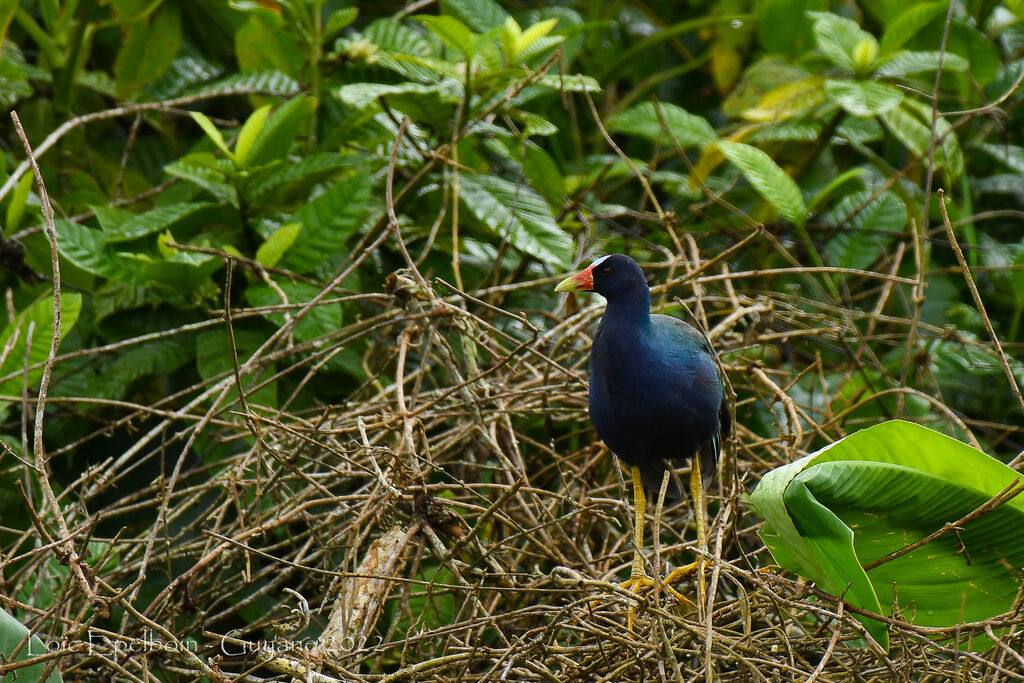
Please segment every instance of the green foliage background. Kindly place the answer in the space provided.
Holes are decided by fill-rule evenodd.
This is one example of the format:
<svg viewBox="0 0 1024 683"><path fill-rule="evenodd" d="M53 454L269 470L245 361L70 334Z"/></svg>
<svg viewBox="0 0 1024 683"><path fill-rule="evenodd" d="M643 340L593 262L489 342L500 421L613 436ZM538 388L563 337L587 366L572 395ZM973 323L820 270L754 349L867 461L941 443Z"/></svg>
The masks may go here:
<svg viewBox="0 0 1024 683"><path fill-rule="evenodd" d="M130 467L138 438L170 415L210 414L210 421L188 418L164 436L187 449L189 471L215 470L255 442L259 434L219 438L245 414L317 416L328 406L352 405L391 381L394 353L358 325L425 294L408 266L413 262L439 295L461 290L511 314L494 324L514 344L527 344L565 312L550 287L556 276L600 253L625 250L675 279L672 294L689 297L699 262L719 256L700 286L698 317L711 328L747 303L746 327L723 336L722 357L735 389L741 469L755 469L825 445L831 436L889 417L916 418L1020 467L1022 409L1005 373L1024 384L1024 150L1021 81L1024 76L1024 2L769 0L517 3L451 0L404 10L401 4L302 0L259 1L1 0L0 106L17 112L37 156L55 210L63 292L61 342L47 406L45 444L54 480L77 491L79 474L98 467L131 488L174 468L149 451L144 469ZM7 114L0 126L0 260L8 314L0 342L1 481L8 491L26 477L20 458L31 459L31 412L53 328L49 242L42 229L39 194ZM18 498L3 498L4 574L23 576L33 566L20 532L33 524ZM1001 358L949 246L936 193L939 189L1005 355ZM523 418L522 434L540 444L580 448L579 421ZM747 373L755 365L772 371L799 413ZM469 378L479 371L473 346L454 341L450 353ZM91 514L102 507L106 493L81 499ZM685 316L663 289L658 304ZM49 587L30 600L46 610Z"/></svg>

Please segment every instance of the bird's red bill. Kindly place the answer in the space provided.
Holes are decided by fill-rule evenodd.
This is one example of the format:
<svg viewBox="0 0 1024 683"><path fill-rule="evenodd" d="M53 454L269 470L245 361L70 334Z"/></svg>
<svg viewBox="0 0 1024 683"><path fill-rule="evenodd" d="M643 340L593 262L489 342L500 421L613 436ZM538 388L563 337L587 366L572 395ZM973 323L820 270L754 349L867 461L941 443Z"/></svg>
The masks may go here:
<svg viewBox="0 0 1024 683"><path fill-rule="evenodd" d="M581 271L570 276L559 282L555 289L556 292L589 291L593 291L593 272L594 264Z"/></svg>

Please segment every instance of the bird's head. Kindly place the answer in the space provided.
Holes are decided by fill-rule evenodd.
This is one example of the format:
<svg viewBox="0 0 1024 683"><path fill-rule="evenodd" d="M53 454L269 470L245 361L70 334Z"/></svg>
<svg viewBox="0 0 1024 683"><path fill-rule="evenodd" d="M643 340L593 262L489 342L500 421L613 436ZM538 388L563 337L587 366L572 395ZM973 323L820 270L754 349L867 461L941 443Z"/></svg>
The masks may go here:
<svg viewBox="0 0 1024 683"><path fill-rule="evenodd" d="M633 294L639 291L646 293L648 289L644 275L638 263L628 256L621 254L610 254L597 259L589 266L583 270L562 280L555 288L557 292L580 291L592 291L600 294L610 301Z"/></svg>

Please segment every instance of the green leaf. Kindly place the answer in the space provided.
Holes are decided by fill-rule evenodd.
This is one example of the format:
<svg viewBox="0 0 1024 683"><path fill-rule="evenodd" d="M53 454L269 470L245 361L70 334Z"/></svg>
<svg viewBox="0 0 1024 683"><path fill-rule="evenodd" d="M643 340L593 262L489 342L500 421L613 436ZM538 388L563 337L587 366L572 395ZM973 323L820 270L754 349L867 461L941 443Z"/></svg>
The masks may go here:
<svg viewBox="0 0 1024 683"><path fill-rule="evenodd" d="M186 163L185 159L167 164L163 170L169 175L180 178L194 184L207 191L220 202L231 205L237 208L239 204L238 196L234 186L227 182L224 175L220 171L204 166Z"/></svg>
<svg viewBox="0 0 1024 683"><path fill-rule="evenodd" d="M717 139L714 129L704 118L689 113L680 107L667 103L659 103L660 108L669 132L674 140L683 148L692 147L703 149ZM664 145L672 144L664 136L665 130L655 104L651 102L645 102L612 117L607 124L610 131L637 135L653 141L660 141Z"/></svg>
<svg viewBox="0 0 1024 683"><path fill-rule="evenodd" d="M196 368L202 380L211 380L217 377L223 378L233 371L236 357L239 367L245 363L267 338L265 334L236 325L234 332L235 349L232 349L231 340L226 329L222 328L204 331L196 335ZM260 407L273 408L277 406L277 382L268 382L253 392L252 388L260 383L261 378L253 375L242 376L242 386L250 407ZM220 404L222 409L237 404L238 398L237 386L233 386L228 398ZM271 365L264 369L267 376L272 375L275 367Z"/></svg>
<svg viewBox="0 0 1024 683"><path fill-rule="evenodd" d="M233 152L227 146L222 134L205 114L195 111L190 111L189 114L198 124L215 145L230 159L235 160Z"/></svg>
<svg viewBox="0 0 1024 683"><path fill-rule="evenodd" d="M0 653L5 663L17 662L45 655L50 651L36 635L29 636L29 629L4 609L0 607ZM14 669L5 677L13 681L39 681L46 666L45 661L27 667ZM62 683L62 678L56 668L45 678L45 683ZM15 650L21 645L17 657L13 657Z"/></svg>
<svg viewBox="0 0 1024 683"><path fill-rule="evenodd" d="M873 81L825 80L825 91L830 98L842 106L844 110L855 116L865 117L874 116L890 110L899 105L903 98L903 93L894 87L883 83Z"/></svg>
<svg viewBox="0 0 1024 683"><path fill-rule="evenodd" d="M255 257L257 261L268 267L274 267L280 261L284 254L295 241L302 229L302 223L289 223L275 230L257 250Z"/></svg>
<svg viewBox="0 0 1024 683"><path fill-rule="evenodd" d="M16 230L24 215L28 197L34 181L34 175L30 170L19 179L7 208L4 228L8 233Z"/></svg>
<svg viewBox="0 0 1024 683"><path fill-rule="evenodd" d="M857 63L858 45L872 45L877 54L877 43L874 37L860 28L855 21L829 13L817 12L809 12L808 15L812 18L814 36L818 50L837 66L852 71L859 71L862 65Z"/></svg>
<svg viewBox="0 0 1024 683"><path fill-rule="evenodd" d="M306 59L298 38L290 30L283 18L276 13L265 11L250 12L247 21L234 32L235 53L240 69L245 72L279 71L294 79L301 78Z"/></svg>
<svg viewBox="0 0 1024 683"><path fill-rule="evenodd" d="M884 58L896 51L939 15L948 11L949 5L945 0L937 0L933 2L914 3L886 25L880 44L880 56Z"/></svg>
<svg viewBox="0 0 1024 683"><path fill-rule="evenodd" d="M746 144L723 140L717 143L718 147L727 159L737 167L758 193L787 219L801 226L806 218L807 212L801 192L795 181L761 150Z"/></svg>
<svg viewBox="0 0 1024 683"><path fill-rule="evenodd" d="M480 33L485 33L504 24L509 15L502 7L492 0L446 0L444 4L445 10L456 14L473 30Z"/></svg>
<svg viewBox="0 0 1024 683"><path fill-rule="evenodd" d="M303 342L313 340L335 332L342 327L342 310L339 302L316 305L297 323L294 330L296 339ZM299 305L307 303L320 293L320 288L307 283L283 281L278 283L278 287L284 292L288 304ZM266 285L257 285L246 288L245 297L249 304L256 307L277 306L285 303L274 289ZM265 318L279 327L285 324L284 312L262 313ZM299 310L295 308L292 313Z"/></svg>
<svg viewBox="0 0 1024 683"><path fill-rule="evenodd" d="M252 144L247 161L247 167L257 167L284 159L290 150L295 139L305 128L304 124L313 111L314 101L309 98L298 96L287 101L269 115Z"/></svg>
<svg viewBox="0 0 1024 683"><path fill-rule="evenodd" d="M916 100L905 98L898 107L884 113L879 117L890 131L904 146L925 163L928 159L928 152L931 142L931 107ZM942 141L934 151L933 157L936 168L945 168L953 180L963 172L963 158L956 135L949 123L941 116L936 119L935 138Z"/></svg>
<svg viewBox="0 0 1024 683"><path fill-rule="evenodd" d="M27 373L20 372L14 377L0 384L0 395L19 396L26 381L30 392L37 387L43 372L42 364L49 354L54 329L53 300L49 295L44 295L8 323L0 334L0 349L5 349L15 336L10 352L0 367L0 375L6 375L24 367L27 359L28 365L39 365ZM82 305L82 296L77 293L64 292L61 298L61 324L59 337L62 341L77 322ZM33 327L30 346L26 344L30 325ZM0 409L10 404L0 402ZM26 347L29 354L26 360Z"/></svg>
<svg viewBox="0 0 1024 683"><path fill-rule="evenodd" d="M111 262L112 255L108 251L105 237L103 232L62 219L55 219L55 227L58 237L58 253L76 266L92 274L106 277L110 275L112 269Z"/></svg>
<svg viewBox="0 0 1024 683"><path fill-rule="evenodd" d="M941 57L943 71L960 72L966 72L970 65L966 59L950 52L943 54L939 52L911 51L901 51L894 54L878 68L877 74L884 77L899 77L917 73L937 71Z"/></svg>
<svg viewBox="0 0 1024 683"><path fill-rule="evenodd" d="M876 262L878 258L887 252L895 234L902 231L907 221L907 211L903 202L893 191L887 191L877 198L874 191L865 190L844 197L830 212L826 220L830 224L837 224L852 215L847 224L840 226L839 232L828 241L826 250L829 262L840 267L864 269Z"/></svg>
<svg viewBox="0 0 1024 683"><path fill-rule="evenodd" d="M145 19L129 25L114 67L117 95L122 98L130 97L155 80L167 70L177 55L181 46L181 29L180 6L175 2L164 2Z"/></svg>
<svg viewBox="0 0 1024 683"><path fill-rule="evenodd" d="M194 222L206 212L219 205L211 203L196 203L184 202L156 208L142 214L136 215L122 223L112 230L105 230L105 239L107 243L114 243L130 241L146 235L165 230L178 223L184 221Z"/></svg>
<svg viewBox="0 0 1024 683"><path fill-rule="evenodd" d="M1003 163L1008 167L1018 173L1024 175L1024 147L1008 144L1003 144L979 143L973 146L990 155Z"/></svg>
<svg viewBox="0 0 1024 683"><path fill-rule="evenodd" d="M549 207L536 192L524 184L516 184L495 176L463 174L460 178L460 198L470 212L515 248L557 269L567 269L572 257L573 243L569 235L556 223Z"/></svg>
<svg viewBox="0 0 1024 683"><path fill-rule="evenodd" d="M258 136L264 128L273 105L267 104L257 109L248 117L239 134L235 146L235 160L240 168L245 168L250 153Z"/></svg>
<svg viewBox="0 0 1024 683"><path fill-rule="evenodd" d="M445 44L458 52L468 61L475 55L478 35L473 33L466 25L453 17L444 16L420 15L413 17L442 40Z"/></svg>
<svg viewBox="0 0 1024 683"><path fill-rule="evenodd" d="M281 267L300 273L307 273L318 267L331 255L338 251L358 226L358 221L365 211L370 195L371 179L368 170L362 170L333 184L306 205L293 219L303 226L291 246L285 253L280 262Z"/></svg>
<svg viewBox="0 0 1024 683"><path fill-rule="evenodd" d="M358 8L352 7L335 9L330 16L323 30L323 40L326 44L345 28L353 23L358 15Z"/></svg>
<svg viewBox="0 0 1024 683"><path fill-rule="evenodd" d="M1011 609L1024 576L1024 502L1018 497L965 525L955 534L947 534L902 556L866 571L862 568L929 535L972 512L1021 475L996 460L960 442L916 424L894 420L855 433L811 455L767 473L750 497L765 524L759 533L779 565L814 581L822 588L870 611L890 616L895 595L903 617L923 626L950 627L965 621L981 621ZM882 647L889 647L884 623L857 616ZM983 650L991 644L977 638L967 646Z"/></svg>

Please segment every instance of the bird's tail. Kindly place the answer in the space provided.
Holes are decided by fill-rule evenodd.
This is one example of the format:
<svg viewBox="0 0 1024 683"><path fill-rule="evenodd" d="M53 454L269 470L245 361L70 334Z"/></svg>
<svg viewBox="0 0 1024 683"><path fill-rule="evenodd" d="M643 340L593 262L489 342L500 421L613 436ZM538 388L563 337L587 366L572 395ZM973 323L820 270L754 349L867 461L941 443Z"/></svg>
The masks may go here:
<svg viewBox="0 0 1024 683"><path fill-rule="evenodd" d="M682 496L682 489L679 477L664 461L651 462L639 466L644 486L651 495L651 500L656 500L661 488L664 474L667 470L670 474L665 497L665 503L679 500Z"/></svg>

